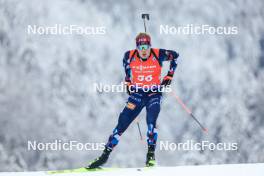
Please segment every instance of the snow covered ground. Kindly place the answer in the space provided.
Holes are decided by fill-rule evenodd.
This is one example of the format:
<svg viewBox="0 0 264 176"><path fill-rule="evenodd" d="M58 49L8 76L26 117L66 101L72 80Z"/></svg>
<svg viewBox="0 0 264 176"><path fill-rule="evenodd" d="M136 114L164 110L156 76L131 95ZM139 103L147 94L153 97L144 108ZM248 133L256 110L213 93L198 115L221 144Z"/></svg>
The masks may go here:
<svg viewBox="0 0 264 176"><path fill-rule="evenodd" d="M130 175L137 176L155 176L164 175L193 176L201 175L206 176L226 176L230 175L235 176L262 176L264 169L264 163L258 163L256 164L239 164L219 165L215 165L193 166L188 166L166 167L159 167L148 169L130 168L126 168L110 171L102 171L86 173L66 174L55 174L60 176L73 175L77 176L82 175L97 176L101 175L110 176L126 176ZM0 176L34 176L49 175L44 172L1 172Z"/></svg>

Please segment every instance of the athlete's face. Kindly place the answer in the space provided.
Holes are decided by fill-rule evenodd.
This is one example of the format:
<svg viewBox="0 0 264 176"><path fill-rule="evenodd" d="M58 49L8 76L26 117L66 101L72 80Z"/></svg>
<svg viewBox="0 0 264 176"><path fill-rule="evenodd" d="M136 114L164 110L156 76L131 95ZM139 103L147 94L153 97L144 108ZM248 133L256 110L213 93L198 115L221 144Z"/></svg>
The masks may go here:
<svg viewBox="0 0 264 176"><path fill-rule="evenodd" d="M139 45L138 44L137 49L141 58L146 59L149 57L150 53L150 45L144 44L143 45Z"/></svg>

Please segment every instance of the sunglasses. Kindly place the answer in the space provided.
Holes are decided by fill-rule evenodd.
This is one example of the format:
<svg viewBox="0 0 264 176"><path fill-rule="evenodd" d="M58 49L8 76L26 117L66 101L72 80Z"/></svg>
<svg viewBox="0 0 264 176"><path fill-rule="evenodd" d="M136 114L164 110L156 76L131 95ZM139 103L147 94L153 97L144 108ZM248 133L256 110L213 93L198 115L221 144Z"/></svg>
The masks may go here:
<svg viewBox="0 0 264 176"><path fill-rule="evenodd" d="M142 49L146 50L150 48L150 45L145 44L143 45L139 45L136 47L140 50L144 50Z"/></svg>

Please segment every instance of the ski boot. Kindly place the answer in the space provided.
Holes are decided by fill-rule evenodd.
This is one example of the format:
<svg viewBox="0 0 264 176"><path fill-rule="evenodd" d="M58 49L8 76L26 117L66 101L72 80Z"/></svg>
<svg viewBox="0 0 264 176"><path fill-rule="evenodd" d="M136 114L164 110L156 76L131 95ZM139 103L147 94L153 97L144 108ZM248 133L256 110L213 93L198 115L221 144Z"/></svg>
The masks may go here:
<svg viewBox="0 0 264 176"><path fill-rule="evenodd" d="M156 165L155 156L155 146L153 145L149 145L148 148L148 150L146 158L146 167L152 167Z"/></svg>
<svg viewBox="0 0 264 176"><path fill-rule="evenodd" d="M112 150L113 149L109 148L106 147L103 152L101 156L97 158L89 164L86 168L87 169L91 169L102 168L99 166L101 166L106 163Z"/></svg>

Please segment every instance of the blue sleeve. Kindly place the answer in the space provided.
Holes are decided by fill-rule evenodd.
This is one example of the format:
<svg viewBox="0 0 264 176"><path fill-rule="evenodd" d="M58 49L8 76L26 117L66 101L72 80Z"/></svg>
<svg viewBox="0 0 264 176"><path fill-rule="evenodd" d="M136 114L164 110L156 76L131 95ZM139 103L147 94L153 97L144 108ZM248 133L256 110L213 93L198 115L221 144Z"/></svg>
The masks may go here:
<svg viewBox="0 0 264 176"><path fill-rule="evenodd" d="M166 61L170 61L170 67L168 73L169 75L173 76L174 73L177 67L177 59L179 56L179 55L176 51L170 50L160 49L159 52L159 58L160 62Z"/></svg>
<svg viewBox="0 0 264 176"><path fill-rule="evenodd" d="M130 61L129 57L130 51L128 51L124 54L123 61L123 65L125 72L125 81L127 82L131 82L131 74Z"/></svg>

